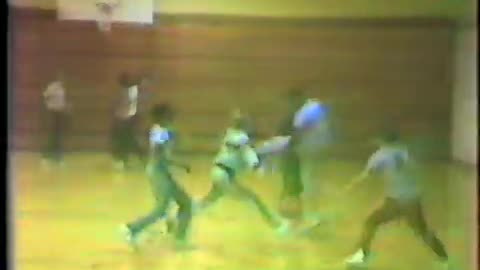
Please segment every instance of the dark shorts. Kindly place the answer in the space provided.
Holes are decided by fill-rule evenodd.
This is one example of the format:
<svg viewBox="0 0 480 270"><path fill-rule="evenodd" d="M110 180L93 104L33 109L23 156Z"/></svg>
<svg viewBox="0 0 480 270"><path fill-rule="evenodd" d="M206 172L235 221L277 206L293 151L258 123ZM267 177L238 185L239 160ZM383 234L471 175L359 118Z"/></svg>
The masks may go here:
<svg viewBox="0 0 480 270"><path fill-rule="evenodd" d="M424 231L426 228L426 224L421 203L420 198L414 198L416 199L402 201L395 199L386 197L382 205L373 212L369 217L367 222L371 224L377 224L375 225L386 223L390 221L398 219L402 219L406 220L408 224L412 227L417 230Z"/></svg>
<svg viewBox="0 0 480 270"><path fill-rule="evenodd" d="M225 171L228 175L229 179L229 181L233 182L235 180L236 176L235 170L221 163L215 163L215 167L216 166L220 168Z"/></svg>
<svg viewBox="0 0 480 270"><path fill-rule="evenodd" d="M301 177L301 166L300 159L297 153L286 153L282 158L281 165L281 169L283 184L283 196L289 196L298 197L303 193L304 189Z"/></svg>

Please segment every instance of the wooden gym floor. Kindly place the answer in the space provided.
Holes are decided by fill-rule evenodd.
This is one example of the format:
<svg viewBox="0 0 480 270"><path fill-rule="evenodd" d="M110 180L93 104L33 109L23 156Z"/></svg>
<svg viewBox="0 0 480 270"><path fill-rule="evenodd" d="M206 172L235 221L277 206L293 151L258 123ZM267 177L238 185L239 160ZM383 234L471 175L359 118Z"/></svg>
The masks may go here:
<svg viewBox="0 0 480 270"><path fill-rule="evenodd" d="M193 220L192 240L198 248L188 252L175 252L166 236L159 234L146 243L140 253L131 253L117 232L118 225L144 214L151 209L153 201L145 178L140 170L119 174L111 171L108 156L103 154L73 154L67 157L67 168L63 170L46 170L41 167L38 154L17 153L11 155L10 181L15 196L13 201L15 236L14 247L15 269L24 270L38 269L55 270L97 269L116 270L297 270L345 269L334 264L350 253L358 238L363 221L378 200L382 198L382 184L373 179L348 196L341 198L333 195L348 179L359 171L363 164L359 162L332 161L319 165L318 172L321 193L314 204L327 219L327 223L306 235L284 238L277 237L272 230L264 224L258 214L248 206L233 200L223 200L208 213ZM424 205L428 221L446 245L457 266L466 270L474 269L475 239L476 172L472 169L441 163L433 163L426 166ZM396 222L387 226L378 234L373 247L375 254L370 270L425 270L434 269L434 257L402 222ZM178 179L194 197L199 198L209 190L208 170L209 159L197 157L192 160L192 175L186 175L178 171ZM273 175L262 178L254 177L245 180L271 207L275 207L279 191L279 178Z"/></svg>

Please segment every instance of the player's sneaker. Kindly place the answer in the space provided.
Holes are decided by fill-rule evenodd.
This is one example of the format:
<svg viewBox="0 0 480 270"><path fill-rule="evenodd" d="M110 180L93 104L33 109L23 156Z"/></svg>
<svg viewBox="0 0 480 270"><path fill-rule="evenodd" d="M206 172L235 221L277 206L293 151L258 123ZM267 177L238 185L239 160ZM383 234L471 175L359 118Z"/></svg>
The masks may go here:
<svg viewBox="0 0 480 270"><path fill-rule="evenodd" d="M138 235L134 235L130 228L126 224L122 224L120 227L120 231L123 236L125 240L129 245L131 247L134 249L136 249L138 248L139 240L137 236Z"/></svg>
<svg viewBox="0 0 480 270"><path fill-rule="evenodd" d="M286 236L290 231L291 227L291 223L286 219L281 219L280 223L275 229L276 233L281 236Z"/></svg>
<svg viewBox="0 0 480 270"><path fill-rule="evenodd" d="M50 170L51 168L51 161L45 158L42 158L41 163L41 165L42 169L46 170Z"/></svg>
<svg viewBox="0 0 480 270"><path fill-rule="evenodd" d="M453 267L450 261L446 260L448 261L438 261L436 264L436 265L435 269L442 270L455 270L457 269Z"/></svg>
<svg viewBox="0 0 480 270"><path fill-rule="evenodd" d="M361 249L357 251L357 252L350 256L345 260L345 264L348 266L361 267L365 267L367 264L367 257L362 249Z"/></svg>
<svg viewBox="0 0 480 270"><path fill-rule="evenodd" d="M113 163L113 166L115 170L121 171L125 170L125 166L124 162L120 161L117 161Z"/></svg>
<svg viewBox="0 0 480 270"><path fill-rule="evenodd" d="M57 163L57 164L60 169L65 170L66 169L66 165L65 161L62 160Z"/></svg>

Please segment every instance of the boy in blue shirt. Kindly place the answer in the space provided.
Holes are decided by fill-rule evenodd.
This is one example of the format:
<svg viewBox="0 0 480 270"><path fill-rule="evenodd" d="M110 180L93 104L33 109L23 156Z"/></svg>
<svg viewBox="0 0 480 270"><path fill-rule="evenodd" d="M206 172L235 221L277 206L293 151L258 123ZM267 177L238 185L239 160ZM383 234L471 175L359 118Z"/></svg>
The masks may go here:
<svg viewBox="0 0 480 270"><path fill-rule="evenodd" d="M125 225L121 228L125 234L127 242L135 247L138 243L138 236L149 226L161 219L165 218L171 202L176 202L178 206L177 221L178 225L175 232L175 236L178 247L183 247L186 243L187 232L192 218L192 202L191 198L175 180L170 171L171 165L183 168L186 172L190 172L189 166L173 159L172 152L175 141L175 135L170 128L174 118L173 110L167 104L155 105L152 111L154 124L150 132L150 148L151 154L148 171L150 183L156 200L156 205L150 214Z"/></svg>

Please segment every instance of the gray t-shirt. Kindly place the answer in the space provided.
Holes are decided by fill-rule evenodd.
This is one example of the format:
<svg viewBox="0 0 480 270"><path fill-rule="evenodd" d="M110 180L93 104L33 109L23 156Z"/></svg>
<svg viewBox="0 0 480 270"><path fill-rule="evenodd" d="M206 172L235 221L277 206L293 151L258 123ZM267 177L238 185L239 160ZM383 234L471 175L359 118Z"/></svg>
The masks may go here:
<svg viewBox="0 0 480 270"><path fill-rule="evenodd" d="M387 147L382 147L375 152L369 159L367 163L366 170L369 172L374 173L382 177L385 182L385 192L387 197L399 200L409 200L417 198L420 194L419 188L417 182L411 160L410 159L408 151L405 147L395 146L389 146Z"/></svg>

